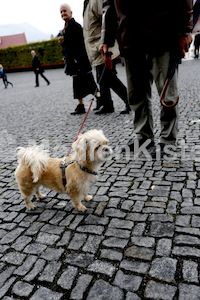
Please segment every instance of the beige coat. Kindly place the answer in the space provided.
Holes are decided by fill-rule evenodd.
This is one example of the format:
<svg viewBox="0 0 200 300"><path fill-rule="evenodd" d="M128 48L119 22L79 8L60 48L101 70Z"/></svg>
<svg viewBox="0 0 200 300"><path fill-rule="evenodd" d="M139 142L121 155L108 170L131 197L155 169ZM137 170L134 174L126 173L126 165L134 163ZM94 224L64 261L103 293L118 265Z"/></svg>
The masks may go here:
<svg viewBox="0 0 200 300"><path fill-rule="evenodd" d="M85 11L83 21L83 31L86 49L91 65L94 67L104 63L104 59L103 55L99 52L99 47L101 43L101 28L102 6L102 0L90 0ZM114 47L110 48L109 50L113 53L112 58L113 59L119 56L120 53L117 41L115 41L115 43Z"/></svg>

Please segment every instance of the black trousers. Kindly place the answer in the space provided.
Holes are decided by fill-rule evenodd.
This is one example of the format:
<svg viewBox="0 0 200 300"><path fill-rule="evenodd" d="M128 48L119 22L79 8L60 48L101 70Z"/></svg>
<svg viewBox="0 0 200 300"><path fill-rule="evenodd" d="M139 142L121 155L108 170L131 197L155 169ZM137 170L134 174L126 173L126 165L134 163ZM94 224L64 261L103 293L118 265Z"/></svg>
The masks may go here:
<svg viewBox="0 0 200 300"><path fill-rule="evenodd" d="M5 86L6 89L9 83L10 84L12 85L12 83L7 80L7 76L6 76L2 78L3 80L3 82Z"/></svg>
<svg viewBox="0 0 200 300"><path fill-rule="evenodd" d="M114 62L112 70L107 70L106 68L104 72L104 69L105 65L103 64L96 66L97 82L99 83L101 98L104 107L108 109L112 109L113 107L113 102L110 89L111 89L123 100L126 105L128 105L128 100L127 89L117 76L116 68Z"/></svg>
<svg viewBox="0 0 200 300"><path fill-rule="evenodd" d="M35 72L36 78L36 86L39 86L39 73L43 79L48 83L46 84L49 84L49 80L44 76L43 71L37 71Z"/></svg>
<svg viewBox="0 0 200 300"><path fill-rule="evenodd" d="M199 58L199 45L195 45L195 49L194 54L195 52L195 58Z"/></svg>

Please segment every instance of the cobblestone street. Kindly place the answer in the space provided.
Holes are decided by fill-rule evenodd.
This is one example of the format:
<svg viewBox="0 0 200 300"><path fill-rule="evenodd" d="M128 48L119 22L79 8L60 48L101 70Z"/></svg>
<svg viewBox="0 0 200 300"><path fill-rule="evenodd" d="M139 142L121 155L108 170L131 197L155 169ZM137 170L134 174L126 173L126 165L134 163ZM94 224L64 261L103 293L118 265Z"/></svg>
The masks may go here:
<svg viewBox="0 0 200 300"><path fill-rule="evenodd" d="M153 160L142 155L138 158L121 154L116 151L134 137L133 130L132 115L120 115L120 111L125 108L123 101L113 94L115 113L95 116L92 106L82 132L92 129L102 129L114 152L112 159L104 163L99 173L99 178L92 187L91 193L94 197L91 202L82 203L88 208L83 214L74 209L67 195L45 189L48 197L39 201L33 200L37 210L28 211L18 189L14 175L17 164L16 148L20 146L26 147L37 144L44 144L52 157L61 157L65 156L81 125L85 115L74 116L70 114L76 107L78 101L73 99L72 86L72 79L64 74L63 69L46 70L45 75L52 83L48 86L40 76L40 88L35 88L35 77L34 72L8 73L8 79L15 85L6 89L0 80L0 259L0 299L7 300L15 299L32 300L137 300L141 299L164 300L200 300L200 127L200 60L186 60L179 67L180 118L179 123L179 139L180 151L175 159ZM153 100L156 143L158 142L160 129L159 114L159 99L154 85L153 92ZM119 78L126 84L125 68L118 63L117 67ZM87 110L92 97L88 96L84 101Z"/></svg>

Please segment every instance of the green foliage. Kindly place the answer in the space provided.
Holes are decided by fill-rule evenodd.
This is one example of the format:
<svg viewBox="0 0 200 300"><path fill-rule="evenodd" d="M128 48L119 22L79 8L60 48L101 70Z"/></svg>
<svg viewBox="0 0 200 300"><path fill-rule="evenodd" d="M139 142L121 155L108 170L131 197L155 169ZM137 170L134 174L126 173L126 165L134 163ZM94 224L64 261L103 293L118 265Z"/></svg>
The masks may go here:
<svg viewBox="0 0 200 300"><path fill-rule="evenodd" d="M32 65L32 61L31 50L35 50L37 55L39 56L40 60L43 65L50 65L59 64L63 62L62 57L63 59L63 50L57 39L52 39L52 40L34 43L33 43L0 49L0 64L2 64L4 68L4 69L27 68L31 66Z"/></svg>

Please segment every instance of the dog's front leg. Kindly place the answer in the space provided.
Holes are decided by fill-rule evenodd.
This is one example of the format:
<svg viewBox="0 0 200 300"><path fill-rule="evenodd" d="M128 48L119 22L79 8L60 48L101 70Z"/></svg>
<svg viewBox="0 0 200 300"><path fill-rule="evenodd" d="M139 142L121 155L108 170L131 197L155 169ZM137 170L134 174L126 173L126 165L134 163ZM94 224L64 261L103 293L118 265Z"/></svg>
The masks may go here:
<svg viewBox="0 0 200 300"><path fill-rule="evenodd" d="M25 203L26 206L28 210L33 210L37 207L34 205L33 204L31 201L29 196L23 196Z"/></svg>
<svg viewBox="0 0 200 300"><path fill-rule="evenodd" d="M84 212L86 209L86 208L81 202L81 201L80 197L72 197L74 198L71 197L72 202L74 207L79 211L80 211Z"/></svg>

